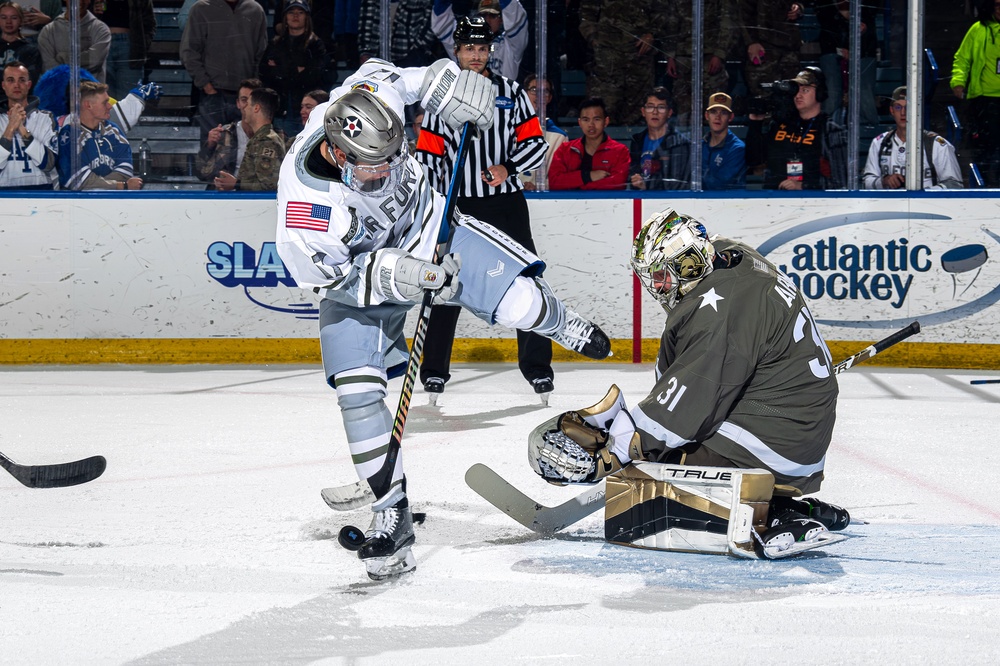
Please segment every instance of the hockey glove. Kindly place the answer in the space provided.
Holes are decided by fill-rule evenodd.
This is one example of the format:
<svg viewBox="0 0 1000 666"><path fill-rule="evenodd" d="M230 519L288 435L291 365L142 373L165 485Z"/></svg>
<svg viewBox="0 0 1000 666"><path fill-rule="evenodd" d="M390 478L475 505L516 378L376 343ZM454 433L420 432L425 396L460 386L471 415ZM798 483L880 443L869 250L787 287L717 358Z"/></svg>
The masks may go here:
<svg viewBox="0 0 1000 666"><path fill-rule="evenodd" d="M141 84L131 90L129 94L134 94L144 101L157 100L161 95L163 90L161 86L153 82L150 82L145 84Z"/></svg>
<svg viewBox="0 0 1000 666"><path fill-rule="evenodd" d="M615 439L620 438L627 443L630 460L643 460L639 438L628 412L623 409L615 417L610 431L593 426L578 411L566 412L540 425L529 436L529 463L534 471L551 483L558 485L570 483L594 483L621 470L624 466L612 449Z"/></svg>
<svg viewBox="0 0 1000 666"><path fill-rule="evenodd" d="M467 122L471 122L484 131L492 126L496 98L491 80L483 75L467 70L460 71L455 63L447 59L441 59L427 67L421 90L421 105L429 112L437 114L452 128L459 129Z"/></svg>
<svg viewBox="0 0 1000 666"><path fill-rule="evenodd" d="M416 302L422 298L424 290L436 291L435 298L439 301L449 301L456 293L459 285L456 277L461 267L461 260L458 254L448 254L437 264L416 258L402 250L394 248L388 248L377 251L374 255L372 275L374 276L371 287L382 299L400 302Z"/></svg>

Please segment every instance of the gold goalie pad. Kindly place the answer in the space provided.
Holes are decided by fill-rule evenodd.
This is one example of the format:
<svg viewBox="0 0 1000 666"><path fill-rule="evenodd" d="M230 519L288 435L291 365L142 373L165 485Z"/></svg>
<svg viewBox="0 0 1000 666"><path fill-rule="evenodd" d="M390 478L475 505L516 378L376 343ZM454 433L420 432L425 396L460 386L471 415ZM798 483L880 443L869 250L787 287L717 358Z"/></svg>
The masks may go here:
<svg viewBox="0 0 1000 666"><path fill-rule="evenodd" d="M774 487L774 476L765 470L673 465L647 462L638 462L607 478L605 517L605 537L609 542L641 548L683 552L725 554L746 558L756 558L751 531L758 527L763 529Z"/></svg>

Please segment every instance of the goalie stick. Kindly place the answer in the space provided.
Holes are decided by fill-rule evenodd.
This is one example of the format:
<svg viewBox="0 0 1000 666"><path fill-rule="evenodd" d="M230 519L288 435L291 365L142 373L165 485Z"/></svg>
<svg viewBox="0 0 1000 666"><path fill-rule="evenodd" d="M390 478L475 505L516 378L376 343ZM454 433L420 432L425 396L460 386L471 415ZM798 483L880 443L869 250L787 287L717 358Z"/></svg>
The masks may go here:
<svg viewBox="0 0 1000 666"><path fill-rule="evenodd" d="M603 482L598 490L590 489L555 507L548 507L536 501L512 485L487 466L477 463L466 472L466 482L472 490L519 523L532 530L544 534L550 534L585 518L603 507L604 487ZM915 321L903 329L877 342L835 366L833 374L839 374L856 364L865 361L895 344L919 332L919 323Z"/></svg>
<svg viewBox="0 0 1000 666"><path fill-rule="evenodd" d="M106 459L102 456L95 456L72 462L42 465L22 465L15 462L0 452L0 464L16 479L25 486L33 488L49 488L73 486L91 481L99 477L104 471L106 467Z"/></svg>
<svg viewBox="0 0 1000 666"><path fill-rule="evenodd" d="M385 461L379 469L365 481L334 488L321 490L324 501L335 510L349 510L371 503L376 496L383 497L389 492L396 463L401 447L401 441L418 371L431 310L434 293L428 289L424 293L404 376L402 388L386 453ZM467 154L470 148L475 125L467 121L463 126L437 240L432 259L433 264L439 263L438 247L448 241Z"/></svg>

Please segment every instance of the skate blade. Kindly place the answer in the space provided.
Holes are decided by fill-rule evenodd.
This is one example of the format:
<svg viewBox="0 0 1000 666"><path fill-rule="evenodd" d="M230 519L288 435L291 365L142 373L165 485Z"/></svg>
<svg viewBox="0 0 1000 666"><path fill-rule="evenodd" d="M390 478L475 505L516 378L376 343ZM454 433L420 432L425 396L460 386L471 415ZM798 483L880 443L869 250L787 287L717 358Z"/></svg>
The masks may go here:
<svg viewBox="0 0 1000 666"><path fill-rule="evenodd" d="M438 399L441 394L437 393L428 393L428 404L431 406L437 406L438 402Z"/></svg>
<svg viewBox="0 0 1000 666"><path fill-rule="evenodd" d="M541 402L542 406L547 407L549 406L549 398L551 394L550 392L548 393L544 393L538 394L539 398Z"/></svg>
<svg viewBox="0 0 1000 666"><path fill-rule="evenodd" d="M816 538L803 542L795 542L784 548L772 546L768 547L761 545L764 559L775 560L796 556L803 552L817 548L831 545L846 540L848 537L842 534L837 534L826 532Z"/></svg>
<svg viewBox="0 0 1000 666"><path fill-rule="evenodd" d="M405 547L387 558L379 559L370 559L364 560L369 578L376 581L380 581L396 577L415 570L416 566L416 561L410 547Z"/></svg>

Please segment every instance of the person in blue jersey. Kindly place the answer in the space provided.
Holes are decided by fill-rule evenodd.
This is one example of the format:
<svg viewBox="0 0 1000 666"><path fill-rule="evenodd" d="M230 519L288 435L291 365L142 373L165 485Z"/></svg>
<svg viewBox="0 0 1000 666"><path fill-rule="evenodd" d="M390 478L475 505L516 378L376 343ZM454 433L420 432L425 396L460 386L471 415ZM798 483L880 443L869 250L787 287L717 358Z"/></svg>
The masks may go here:
<svg viewBox="0 0 1000 666"><path fill-rule="evenodd" d="M704 117L709 130L705 134L702 144L702 186L704 190L718 190L741 189L745 187L746 164L745 155L745 144L728 128L734 116L732 109L732 98L723 91L710 95Z"/></svg>
<svg viewBox="0 0 1000 666"><path fill-rule="evenodd" d="M112 107L106 84L85 81L80 84L80 109L76 117L70 117L60 130L58 138L59 156L57 165L61 189L80 190L96 189L119 190L139 190L143 184L142 179L134 176L131 147L125 135L115 123L109 120ZM73 167L73 152L79 155L78 169Z"/></svg>

